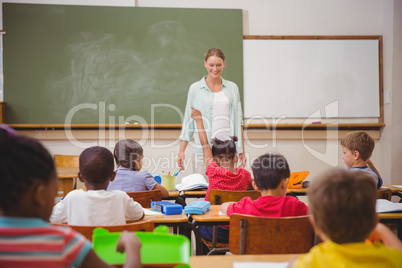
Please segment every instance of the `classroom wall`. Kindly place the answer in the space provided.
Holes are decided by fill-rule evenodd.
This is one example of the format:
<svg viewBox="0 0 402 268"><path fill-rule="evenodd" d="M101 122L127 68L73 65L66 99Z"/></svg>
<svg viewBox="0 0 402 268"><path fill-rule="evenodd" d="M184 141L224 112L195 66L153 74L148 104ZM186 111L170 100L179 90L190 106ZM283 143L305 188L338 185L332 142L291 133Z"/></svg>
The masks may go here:
<svg viewBox="0 0 402 268"><path fill-rule="evenodd" d="M85 2L89 4L131 6L148 7L218 8L237 8L243 10L243 34L248 35L383 35L384 92L390 92L390 103L384 105L385 127L380 131L369 132L376 140L376 146L372 159L384 179L385 184L402 184L402 167L401 163L402 151L402 119L402 84L400 74L402 70L402 35L402 1L382 0L284 0L280 1L274 0L223 0L219 1L205 0L163 0L109 1L94 0ZM327 133L326 131L286 131L255 130L245 132L249 140L245 146L249 161L247 168L249 169L251 160L261 154L270 151L279 152L285 155L289 161L292 171L309 170L312 178L320 172L333 166L344 166L339 145L339 139L348 132ZM157 131L153 133L159 138L155 141L148 139L144 141L144 153L148 158L147 168L152 172L159 173L163 170L175 170L175 158L179 148L178 131ZM96 143L113 148L115 135L105 139L96 131L80 131L75 133L82 144L74 145L57 131L48 130L44 131L26 131L22 133L40 138L53 154L79 154L85 147ZM76 4L80 1L41 1L7 1L7 2ZM135 131L128 131L125 135L131 138L138 138L142 135ZM187 149L187 156L190 156L191 147ZM191 173L190 169L182 175ZM261 92L261 97L266 97Z"/></svg>

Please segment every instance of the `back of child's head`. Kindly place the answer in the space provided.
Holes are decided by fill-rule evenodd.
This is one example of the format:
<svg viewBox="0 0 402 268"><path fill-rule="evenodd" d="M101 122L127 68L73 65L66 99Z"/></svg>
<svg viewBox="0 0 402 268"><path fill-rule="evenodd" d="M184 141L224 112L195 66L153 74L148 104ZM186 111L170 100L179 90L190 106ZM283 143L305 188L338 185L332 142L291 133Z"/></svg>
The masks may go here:
<svg viewBox="0 0 402 268"><path fill-rule="evenodd" d="M375 146L375 143L373 139L365 132L351 132L343 138L340 142L341 146L345 147L351 151L351 152L358 151L363 161L367 161L371 156Z"/></svg>
<svg viewBox="0 0 402 268"><path fill-rule="evenodd" d="M103 147L98 146L94 146L86 149L80 154L79 161L79 169L81 174L85 181L92 184L100 184L104 183L109 180L112 176L114 171L114 167L113 154L107 149Z"/></svg>
<svg viewBox="0 0 402 268"><path fill-rule="evenodd" d="M213 157L217 159L222 159L224 158L229 159L233 159L236 155L237 151L235 141L236 143L238 139L236 136L232 136L231 138L230 136L230 140L221 140L216 138L212 139L212 153Z"/></svg>
<svg viewBox="0 0 402 268"><path fill-rule="evenodd" d="M122 140L116 143L114 150L114 158L116 162L117 165L120 166L134 170L138 169L135 162L139 160L143 154L143 149L141 145L137 142L131 139L126 139L128 140Z"/></svg>
<svg viewBox="0 0 402 268"><path fill-rule="evenodd" d="M17 135L15 131L4 125L0 129L0 208L5 212L12 211L16 204L18 204L22 198L34 183L48 184L51 180L56 178L55 168L53 158L41 143L32 138Z"/></svg>
<svg viewBox="0 0 402 268"><path fill-rule="evenodd" d="M261 190L276 189L279 185L283 179L289 178L290 174L290 171L288 163L285 157L280 154L275 154L269 153L260 156L253 161L252 168L254 179L255 185Z"/></svg>
<svg viewBox="0 0 402 268"><path fill-rule="evenodd" d="M313 217L318 228L322 230L327 237L338 244L360 242L365 240L376 225L376 186L371 177L363 173L340 169L334 169L326 172L312 181L311 185L308 192L309 212Z"/></svg>

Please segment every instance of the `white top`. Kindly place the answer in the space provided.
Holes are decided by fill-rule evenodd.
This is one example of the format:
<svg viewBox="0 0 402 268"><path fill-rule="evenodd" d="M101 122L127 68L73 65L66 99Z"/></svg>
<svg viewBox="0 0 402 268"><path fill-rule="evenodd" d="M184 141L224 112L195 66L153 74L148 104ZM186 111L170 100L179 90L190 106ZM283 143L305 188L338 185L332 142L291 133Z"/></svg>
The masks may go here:
<svg viewBox="0 0 402 268"><path fill-rule="evenodd" d="M50 222L57 223L67 223L70 225L117 225L126 224L126 217L134 221L141 219L144 213L141 205L128 196L125 192L118 190L107 191L103 190L94 190L84 191L83 189L79 189L70 192L57 204L54 206L52 214L50 218Z"/></svg>
<svg viewBox="0 0 402 268"><path fill-rule="evenodd" d="M228 98L223 91L218 92L214 92L213 95L212 123L211 138L217 138L221 140L230 140L230 102Z"/></svg>

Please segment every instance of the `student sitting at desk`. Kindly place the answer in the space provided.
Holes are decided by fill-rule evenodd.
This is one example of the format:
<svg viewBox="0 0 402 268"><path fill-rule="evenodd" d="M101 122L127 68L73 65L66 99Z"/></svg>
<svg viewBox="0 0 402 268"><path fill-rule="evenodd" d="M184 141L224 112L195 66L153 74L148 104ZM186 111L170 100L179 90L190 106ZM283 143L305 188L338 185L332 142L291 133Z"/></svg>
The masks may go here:
<svg viewBox="0 0 402 268"><path fill-rule="evenodd" d="M0 129L0 185L0 209L3 213L0 217L0 267L112 267L99 258L91 246L90 241L86 240L81 234L68 227L53 226L48 223L58 188L58 180L52 156L38 141L28 137L19 136L10 128L3 125ZM141 267L140 254L141 243L133 232L122 232L118 242L119 251L126 251L126 264L122 267Z"/></svg>
<svg viewBox="0 0 402 268"><path fill-rule="evenodd" d="M312 182L308 192L309 209L310 219L315 231L323 242L313 247L309 253L301 255L294 264L294 268L309 267L362 267L366 268L375 267L401 267L402 261L402 242L384 225L377 222L376 207L376 186L371 177L364 173L353 172L348 170L334 169L317 178ZM379 243L380 239L385 244Z"/></svg>
<svg viewBox="0 0 402 268"><path fill-rule="evenodd" d="M152 175L147 171L140 171L142 167L143 153L143 148L139 143L130 139L120 141L115 145L114 152L114 158L118 167L116 173L115 179L110 183L107 189L108 191L113 190L120 190L126 192L133 192L153 190L161 190L162 198L169 197L169 193L166 188L156 182Z"/></svg>
<svg viewBox="0 0 402 268"><path fill-rule="evenodd" d="M84 183L87 190L79 189L69 192L59 203L54 206L50 221L56 223L62 223L66 222L70 225L120 225L126 223L126 218L135 221L144 217L144 212L142 206L131 198L124 192L119 190L106 191L109 182L113 180L115 175L113 157L112 153L107 148L96 146L85 149L81 154L79 158L79 170L78 177L80 181Z"/></svg>
<svg viewBox="0 0 402 268"><path fill-rule="evenodd" d="M212 139L212 149L210 147L204 127L201 112L193 107L191 107L193 110L191 116L195 121L198 130L198 134L203 150L203 156L205 165L207 168L206 174L209 179L209 184L206 195L205 200L209 202L209 193L211 189L241 191L245 191L251 184L251 174L246 170L242 168L236 168L235 165L237 162L236 145L237 137L233 137L229 140L224 141L216 139ZM218 226L217 242L227 243L229 236L229 230L228 226ZM201 236L208 241L212 241L213 226L200 226L199 229Z"/></svg>
<svg viewBox="0 0 402 268"><path fill-rule="evenodd" d="M343 153L342 157L346 165L349 169L354 170L365 173L372 177L376 184L378 189L382 186L383 182L377 170L374 165L371 161L370 158L374 149L375 143L373 139L365 132L352 132L342 139L340 143L342 147Z"/></svg>
<svg viewBox="0 0 402 268"><path fill-rule="evenodd" d="M264 154L257 158L252 165L252 169L254 177L254 181L252 183L254 189L261 192L261 196L257 200L253 200L249 197L242 198L239 202L229 202L223 203L220 207L220 211L225 214L230 215L236 213L256 216L271 217L279 217L302 216L307 215L307 205L292 196L286 196L288 182L290 174L289 166L285 157L279 154Z"/></svg>

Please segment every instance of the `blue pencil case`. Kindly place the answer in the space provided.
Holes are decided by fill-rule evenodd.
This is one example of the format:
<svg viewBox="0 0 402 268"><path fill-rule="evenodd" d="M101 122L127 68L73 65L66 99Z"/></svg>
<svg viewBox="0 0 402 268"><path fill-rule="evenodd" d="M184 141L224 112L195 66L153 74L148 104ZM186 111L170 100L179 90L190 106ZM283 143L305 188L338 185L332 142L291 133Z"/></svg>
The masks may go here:
<svg viewBox="0 0 402 268"><path fill-rule="evenodd" d="M209 201L195 201L186 206L184 209L185 214L196 214L200 215L205 213L210 210L211 205Z"/></svg>
<svg viewBox="0 0 402 268"><path fill-rule="evenodd" d="M183 208L182 205L166 201L155 201L151 202L151 209L154 210L161 212L166 215L173 215L180 214L183 212Z"/></svg>

